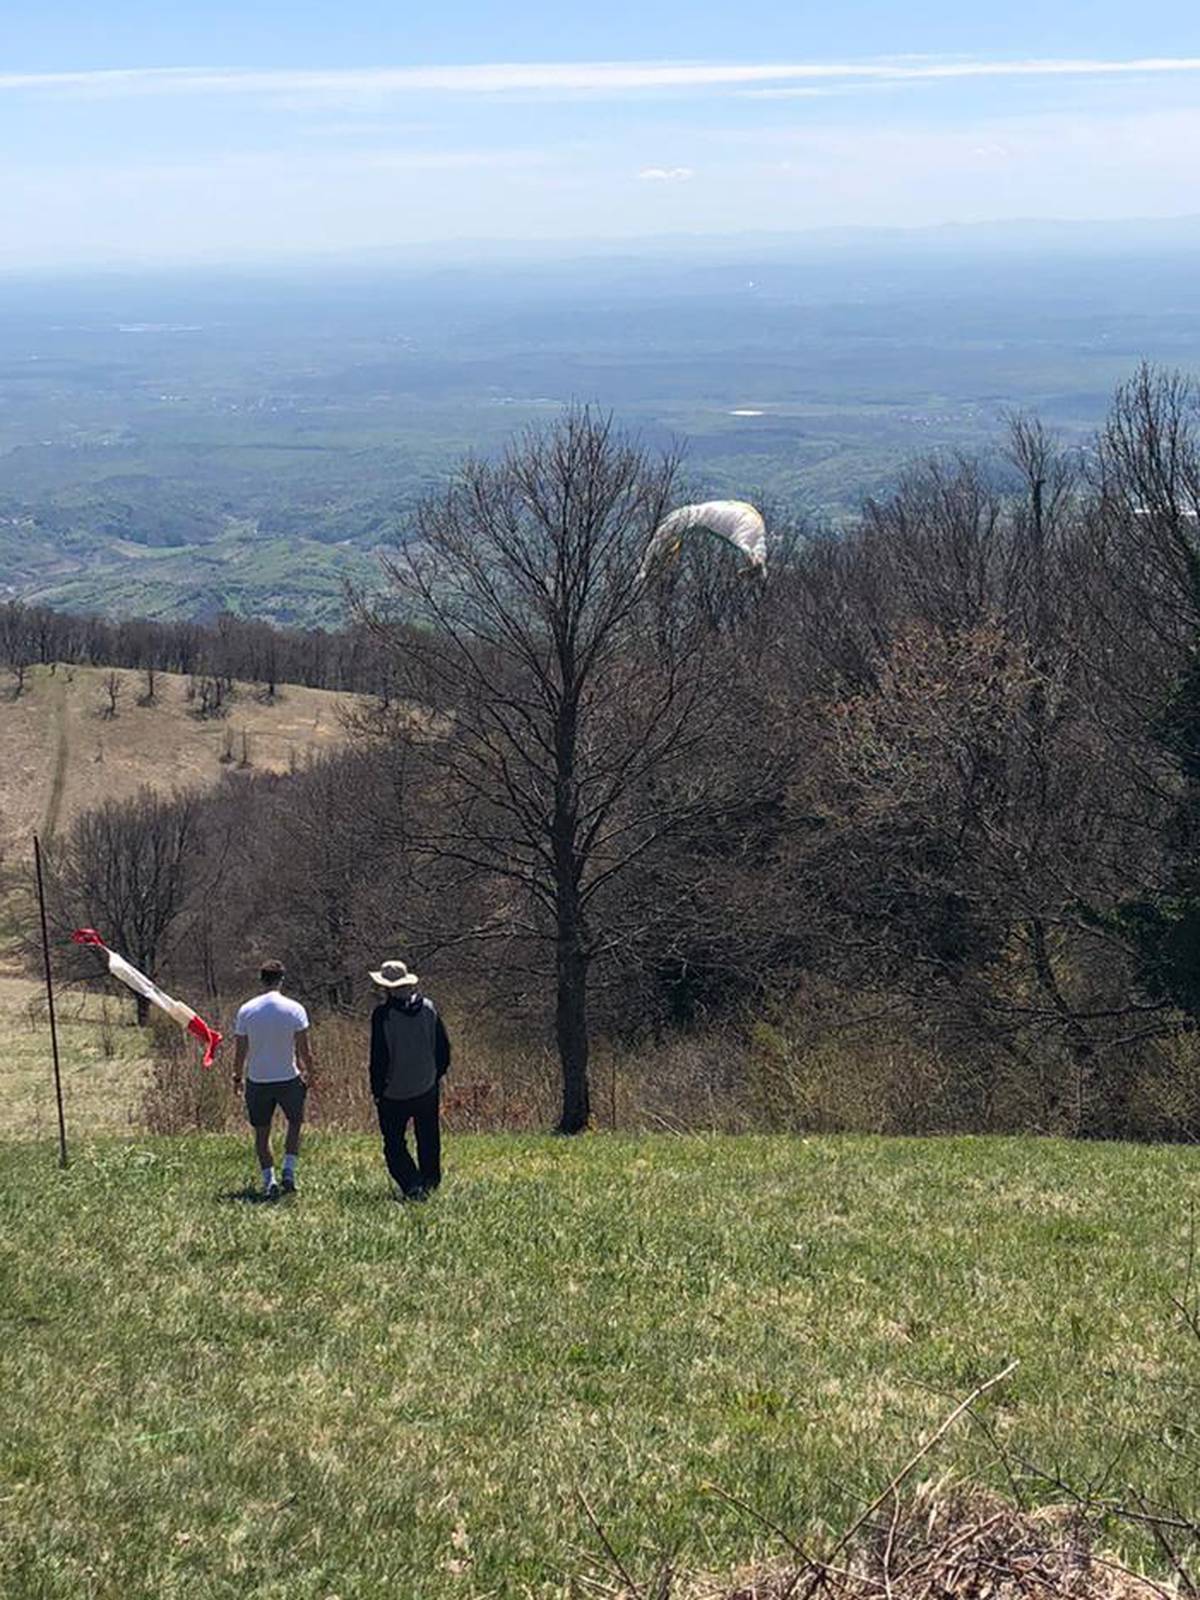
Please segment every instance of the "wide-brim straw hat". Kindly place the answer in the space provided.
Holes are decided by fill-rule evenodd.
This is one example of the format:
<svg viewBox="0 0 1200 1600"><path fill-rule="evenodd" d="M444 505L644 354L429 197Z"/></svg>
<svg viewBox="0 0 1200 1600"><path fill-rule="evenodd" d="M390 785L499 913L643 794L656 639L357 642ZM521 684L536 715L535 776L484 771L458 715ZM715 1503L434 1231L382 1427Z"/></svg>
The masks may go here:
<svg viewBox="0 0 1200 1600"><path fill-rule="evenodd" d="M369 972L372 981L384 988L393 989L416 986L419 981L418 976L410 971L404 962L396 960L384 961L379 970Z"/></svg>

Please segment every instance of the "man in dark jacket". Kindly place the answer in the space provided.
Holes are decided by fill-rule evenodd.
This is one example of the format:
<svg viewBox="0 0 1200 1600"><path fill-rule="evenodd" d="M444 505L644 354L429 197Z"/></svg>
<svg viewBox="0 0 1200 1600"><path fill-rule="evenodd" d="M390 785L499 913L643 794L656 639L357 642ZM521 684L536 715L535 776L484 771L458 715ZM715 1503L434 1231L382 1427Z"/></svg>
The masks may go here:
<svg viewBox="0 0 1200 1600"><path fill-rule="evenodd" d="M369 975L386 993L371 1017L370 1082L376 1104L388 1170L404 1198L422 1199L441 1182L439 1084L450 1065L450 1045L446 1030L432 1002L420 993L418 979L402 962L392 960ZM417 1163L410 1156L406 1136L410 1119L415 1125Z"/></svg>

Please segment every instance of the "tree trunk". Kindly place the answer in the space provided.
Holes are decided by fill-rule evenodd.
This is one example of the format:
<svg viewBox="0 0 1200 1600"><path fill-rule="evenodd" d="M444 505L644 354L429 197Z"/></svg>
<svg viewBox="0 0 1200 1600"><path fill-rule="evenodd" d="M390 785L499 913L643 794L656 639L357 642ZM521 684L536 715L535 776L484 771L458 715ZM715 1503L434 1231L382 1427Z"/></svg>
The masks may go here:
<svg viewBox="0 0 1200 1600"><path fill-rule="evenodd" d="M588 956L584 913L580 905L574 847L574 813L568 813L556 835L556 1033L562 1080L562 1112L556 1131L570 1135L585 1130L590 1116L588 1069L589 1045L587 1011Z"/></svg>
<svg viewBox="0 0 1200 1600"><path fill-rule="evenodd" d="M1066 1132L1077 1138L1085 1133L1091 1112L1090 1095L1095 1063L1095 1047L1085 1028L1074 1015L1055 974L1044 924L1040 918L1034 918L1029 923L1034 970L1038 984L1063 1022L1063 1039L1074 1073L1069 1089L1072 1102L1068 1108L1063 1087L1056 1084L1050 1091L1043 1084L1043 1108L1049 1132L1065 1131L1057 1125L1064 1113L1070 1118Z"/></svg>
<svg viewBox="0 0 1200 1600"><path fill-rule="evenodd" d="M566 932L560 917L557 957L556 1035L562 1076L562 1109L557 1131L563 1134L574 1134L586 1129L590 1115L588 1068L589 1044L587 1018L587 990L588 962L580 943L578 927Z"/></svg>
<svg viewBox="0 0 1200 1600"><path fill-rule="evenodd" d="M558 711L555 731L556 791L552 835L556 922L556 1033L562 1080L562 1113L556 1131L571 1135L585 1130L590 1116L587 1003L588 959L584 914L579 895L580 865L578 858L578 799L575 783L575 766L578 708L574 695L565 693ZM574 662L569 647L564 647L562 666L564 684L574 681Z"/></svg>

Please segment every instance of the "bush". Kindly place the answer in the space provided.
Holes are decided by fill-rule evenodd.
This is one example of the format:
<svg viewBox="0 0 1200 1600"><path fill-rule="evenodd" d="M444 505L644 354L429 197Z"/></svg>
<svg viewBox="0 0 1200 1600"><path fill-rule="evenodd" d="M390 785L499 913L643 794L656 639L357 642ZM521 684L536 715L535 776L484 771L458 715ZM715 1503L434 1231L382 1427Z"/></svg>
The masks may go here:
<svg viewBox="0 0 1200 1600"><path fill-rule="evenodd" d="M558 1082L553 1061L545 1052L518 1041L499 1039L448 1018L454 1049L454 1067L443 1088L443 1120L449 1129L463 1131L526 1130L542 1128L553 1120ZM145 1092L143 1119L148 1130L157 1133L228 1130L243 1125L242 1104L229 1087L234 1043L227 1039L214 1068L207 1071L197 1066L195 1044L156 1012L151 1023L153 1066ZM312 1034L314 1065L306 1118L314 1126L347 1131L374 1131L376 1123L368 1076L368 1026L366 1018L331 1016L315 1019ZM233 1007L214 1005L211 1016L232 1015Z"/></svg>
<svg viewBox="0 0 1200 1600"><path fill-rule="evenodd" d="M159 1012L152 1012L149 1021L152 1063L143 1099L143 1120L148 1131L158 1134L198 1131L224 1131L235 1125L237 1107L229 1082L224 1054L213 1068L206 1070L197 1066L195 1044L175 1024Z"/></svg>

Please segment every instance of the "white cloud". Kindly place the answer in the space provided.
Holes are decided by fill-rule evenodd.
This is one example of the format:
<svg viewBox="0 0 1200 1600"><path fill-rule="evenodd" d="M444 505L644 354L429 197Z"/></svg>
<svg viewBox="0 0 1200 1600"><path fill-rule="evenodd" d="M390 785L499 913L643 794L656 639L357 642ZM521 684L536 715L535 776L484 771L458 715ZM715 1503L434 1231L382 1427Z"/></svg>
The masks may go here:
<svg viewBox="0 0 1200 1600"><path fill-rule="evenodd" d="M678 166L670 168L654 167L647 167L638 172L638 180L652 182L683 182L691 180L694 176L694 169L684 166Z"/></svg>
<svg viewBox="0 0 1200 1600"><path fill-rule="evenodd" d="M990 78L1082 77L1200 73L1200 57L1155 57L1108 60L1083 58L1004 60L905 59L831 63L529 63L314 70L277 69L141 68L65 72L0 74L0 92L35 92L118 98L146 95L277 95L340 99L423 93L482 94L532 93L537 94L615 93L730 88L762 97L797 94L795 86L848 80L893 83Z"/></svg>
<svg viewBox="0 0 1200 1600"><path fill-rule="evenodd" d="M1200 58L1190 57L1104 60L1083 58L975 61L911 60L803 68L780 68L774 75L776 86L737 88L742 98L770 100L800 98L811 92L782 81L809 75L858 81L859 86L987 79L1092 78L1200 73Z"/></svg>

